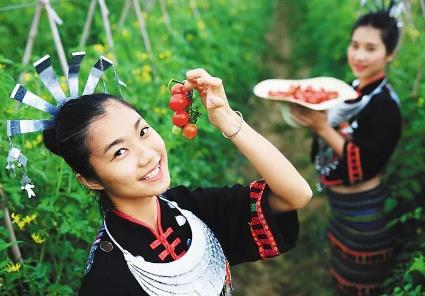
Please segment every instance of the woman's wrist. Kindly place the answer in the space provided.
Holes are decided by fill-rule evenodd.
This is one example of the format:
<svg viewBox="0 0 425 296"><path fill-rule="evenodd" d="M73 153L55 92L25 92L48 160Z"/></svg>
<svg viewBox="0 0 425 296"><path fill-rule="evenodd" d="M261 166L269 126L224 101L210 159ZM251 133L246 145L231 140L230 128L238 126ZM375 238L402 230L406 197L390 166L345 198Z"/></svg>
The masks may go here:
<svg viewBox="0 0 425 296"><path fill-rule="evenodd" d="M318 126L318 127L314 129L315 133L319 136L322 137L328 133L330 129L332 129L330 125L328 124L322 124L324 125Z"/></svg>
<svg viewBox="0 0 425 296"><path fill-rule="evenodd" d="M240 130L242 128L243 120L241 113L233 110L229 108L229 109L225 111L223 115L221 117L220 124L216 126L221 130L221 131L226 138L233 138Z"/></svg>

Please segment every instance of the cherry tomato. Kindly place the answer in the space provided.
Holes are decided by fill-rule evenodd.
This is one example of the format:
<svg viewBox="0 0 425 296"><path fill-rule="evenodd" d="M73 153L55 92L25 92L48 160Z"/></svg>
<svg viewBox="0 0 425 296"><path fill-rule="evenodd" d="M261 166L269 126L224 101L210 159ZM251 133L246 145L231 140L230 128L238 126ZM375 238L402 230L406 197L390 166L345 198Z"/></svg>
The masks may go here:
<svg viewBox="0 0 425 296"><path fill-rule="evenodd" d="M190 140L196 137L198 130L196 124L190 123L186 125L185 125L182 133L184 137Z"/></svg>
<svg viewBox="0 0 425 296"><path fill-rule="evenodd" d="M178 94L182 94L187 93L186 89L184 88L183 84L177 83L175 84L171 87L171 91L170 89L172 95Z"/></svg>
<svg viewBox="0 0 425 296"><path fill-rule="evenodd" d="M189 115L187 112L183 111L176 111L173 115L172 120L173 124L177 126L182 127L186 125L189 121Z"/></svg>
<svg viewBox="0 0 425 296"><path fill-rule="evenodd" d="M187 98L186 95L180 94L176 94L172 96L169 102L169 108L174 111L180 111L184 110L189 106L190 102Z"/></svg>
<svg viewBox="0 0 425 296"><path fill-rule="evenodd" d="M182 132L182 128L174 125L172 128L172 133L175 135L180 135Z"/></svg>

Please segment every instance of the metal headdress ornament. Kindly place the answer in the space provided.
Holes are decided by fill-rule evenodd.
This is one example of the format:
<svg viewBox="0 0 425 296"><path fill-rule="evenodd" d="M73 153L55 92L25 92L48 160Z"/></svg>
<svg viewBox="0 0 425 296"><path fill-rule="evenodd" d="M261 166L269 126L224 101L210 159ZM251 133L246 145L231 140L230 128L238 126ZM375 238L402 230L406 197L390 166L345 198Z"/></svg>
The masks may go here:
<svg viewBox="0 0 425 296"><path fill-rule="evenodd" d="M61 87L52 67L50 56L47 55L37 61L33 64L39 77L45 86L56 101L56 105L51 104L30 91L20 84L16 84L10 97L20 102L49 114L53 117L51 119L29 120L7 120L7 134L9 141L10 148L7 159L7 164L6 169L12 174L16 175L15 169L18 169L22 176L21 181L21 189L26 190L29 198L36 195L33 190L34 186L30 178L26 175L25 170L27 162L27 158L23 155L19 149L13 146L11 139L14 135L41 131L52 128L54 121L53 119L63 105L68 101L79 97L78 76L80 69L80 65L85 55L85 52L74 52L69 66L67 80L70 93L70 97L67 97ZM102 77L103 73L112 66L114 70L115 79L119 85L126 86L119 78L111 60L101 55L91 70L82 95L86 95L93 94L99 81Z"/></svg>
<svg viewBox="0 0 425 296"><path fill-rule="evenodd" d="M393 17L397 20L397 24L400 28L403 26L402 15L408 12L410 8L408 1L402 0L390 0L388 5L385 5L387 1L383 0L360 0L361 7L366 7L370 12L386 11L389 16Z"/></svg>

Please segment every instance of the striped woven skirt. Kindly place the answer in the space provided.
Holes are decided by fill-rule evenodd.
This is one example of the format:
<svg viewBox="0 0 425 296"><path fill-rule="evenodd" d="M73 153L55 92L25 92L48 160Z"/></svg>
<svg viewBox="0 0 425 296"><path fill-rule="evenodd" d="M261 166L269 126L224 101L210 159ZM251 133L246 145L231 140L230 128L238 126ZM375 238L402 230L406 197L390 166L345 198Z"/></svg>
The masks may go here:
<svg viewBox="0 0 425 296"><path fill-rule="evenodd" d="M394 237L392 232L386 228L388 218L384 211L384 202L388 195L383 186L379 185L375 188L364 192L345 194L327 191L331 209L331 215L329 229L327 233L331 249L331 267L330 272L336 283L338 291L345 295L374 295L379 293L380 287L390 271L392 266L394 246Z"/></svg>

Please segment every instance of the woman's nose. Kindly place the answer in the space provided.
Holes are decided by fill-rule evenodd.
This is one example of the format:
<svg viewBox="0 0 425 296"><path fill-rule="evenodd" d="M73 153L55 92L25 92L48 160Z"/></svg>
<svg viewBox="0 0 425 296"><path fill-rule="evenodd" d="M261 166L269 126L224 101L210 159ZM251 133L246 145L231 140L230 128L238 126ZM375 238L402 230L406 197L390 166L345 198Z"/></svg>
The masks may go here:
<svg viewBox="0 0 425 296"><path fill-rule="evenodd" d="M137 153L138 165L140 167L144 167L148 165L153 160L155 156L155 152L153 148L147 147L143 145L139 145L137 149Z"/></svg>
<svg viewBox="0 0 425 296"><path fill-rule="evenodd" d="M365 50L361 49L359 49L354 52L353 57L355 61L362 61L366 60L366 54Z"/></svg>

